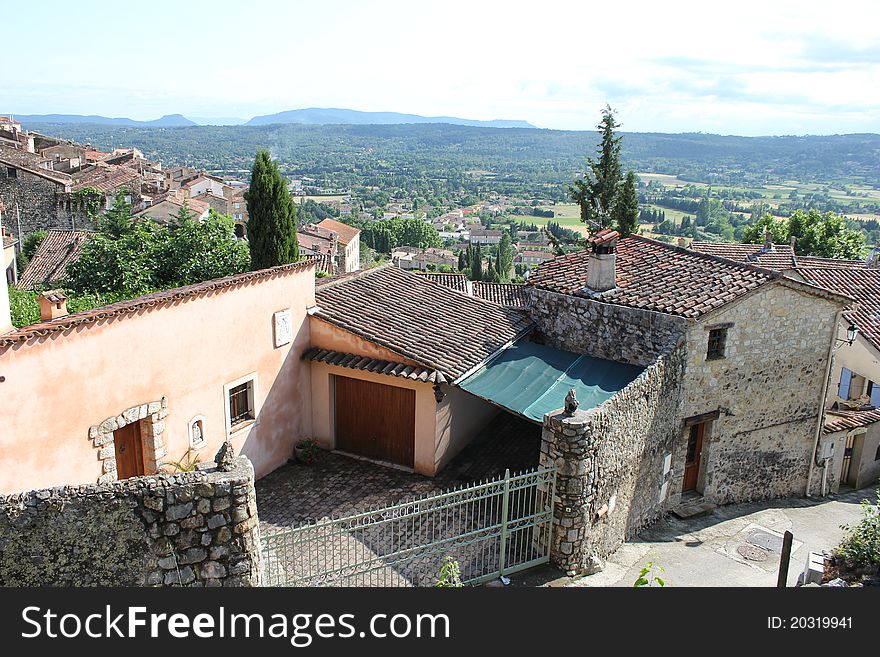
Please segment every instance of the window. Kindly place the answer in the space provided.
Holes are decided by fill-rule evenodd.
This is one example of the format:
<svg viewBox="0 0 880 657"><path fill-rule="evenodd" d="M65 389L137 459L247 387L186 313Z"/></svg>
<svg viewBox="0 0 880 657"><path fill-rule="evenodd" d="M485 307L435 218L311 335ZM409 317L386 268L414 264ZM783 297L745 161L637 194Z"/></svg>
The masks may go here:
<svg viewBox="0 0 880 657"><path fill-rule="evenodd" d="M709 330L707 353L707 360L724 358L727 335L727 328L715 328Z"/></svg>
<svg viewBox="0 0 880 657"><path fill-rule="evenodd" d="M229 400L230 426L234 427L239 424L254 419L253 409L251 404L252 392L252 381L235 386L229 390Z"/></svg>
<svg viewBox="0 0 880 657"><path fill-rule="evenodd" d="M13 167L7 167L7 177L10 178L17 178L17 171L18 170Z"/></svg>
<svg viewBox="0 0 880 657"><path fill-rule="evenodd" d="M227 435L246 427L257 418L256 395L256 372L224 385L226 423Z"/></svg>

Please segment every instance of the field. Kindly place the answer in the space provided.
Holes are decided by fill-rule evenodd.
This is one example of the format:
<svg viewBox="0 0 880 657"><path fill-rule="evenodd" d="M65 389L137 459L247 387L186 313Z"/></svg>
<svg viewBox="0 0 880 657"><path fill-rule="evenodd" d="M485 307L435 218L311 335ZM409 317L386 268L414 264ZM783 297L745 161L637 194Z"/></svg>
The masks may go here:
<svg viewBox="0 0 880 657"><path fill-rule="evenodd" d="M580 221L580 209L578 205L574 203L560 203L560 204L540 206L540 210L551 210L556 214L552 219L541 217L528 216L521 218L527 222L542 226L546 225L550 221L557 223L562 227L578 231L584 234L588 234L588 228Z"/></svg>

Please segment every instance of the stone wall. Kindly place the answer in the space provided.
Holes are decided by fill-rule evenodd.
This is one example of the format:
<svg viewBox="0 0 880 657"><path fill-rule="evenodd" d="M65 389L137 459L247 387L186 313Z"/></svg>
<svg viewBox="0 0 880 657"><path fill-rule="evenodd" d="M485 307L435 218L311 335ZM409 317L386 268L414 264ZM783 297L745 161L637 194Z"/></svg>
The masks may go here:
<svg viewBox="0 0 880 657"><path fill-rule="evenodd" d="M3 166L0 170L0 197L7 209L6 227L12 233L18 236L18 224L15 208L17 203L22 237L37 231L50 228L69 229L73 227L65 205L68 199L61 185L19 169L15 178L8 177L7 167ZM86 228L89 226L79 225L76 228Z"/></svg>
<svg viewBox="0 0 880 657"><path fill-rule="evenodd" d="M714 413L718 416L706 425L697 490L710 502L722 504L768 498L804 495L820 419L823 384L839 306L835 302L774 283L702 319L687 331L688 357L682 393L682 419ZM707 359L708 330L717 325L728 326L724 359ZM683 473L688 431L685 427L676 446L675 471ZM813 493L821 492L821 475L813 472ZM679 494L682 481L678 478L674 494Z"/></svg>
<svg viewBox="0 0 880 657"><path fill-rule="evenodd" d="M687 330L687 322L683 319L660 313L605 303L592 299L560 294L530 287L528 311L538 327L541 337L548 346L576 353L643 366L654 362L660 354L667 352Z"/></svg>
<svg viewBox="0 0 880 657"><path fill-rule="evenodd" d="M241 456L232 462L233 470L224 473L213 466L193 472L135 478L103 484L47 489L0 497L0 586L251 586L260 584L260 551L253 468L249 460Z"/></svg>
<svg viewBox="0 0 880 657"><path fill-rule="evenodd" d="M540 460L541 467L557 467L557 491L554 503L554 530L550 556L553 563L570 574L584 572L595 557L604 558L635 532L663 514L667 508L673 473L671 467L673 446L679 431L679 400L685 352L680 342L625 388L597 408L568 415L561 411L545 415Z"/></svg>

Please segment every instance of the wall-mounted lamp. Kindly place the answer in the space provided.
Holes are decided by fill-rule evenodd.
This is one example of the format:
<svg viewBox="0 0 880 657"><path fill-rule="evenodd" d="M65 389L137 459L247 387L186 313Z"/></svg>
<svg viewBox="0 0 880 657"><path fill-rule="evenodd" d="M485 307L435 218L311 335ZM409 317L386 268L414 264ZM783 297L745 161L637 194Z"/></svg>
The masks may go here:
<svg viewBox="0 0 880 657"><path fill-rule="evenodd" d="M838 338L835 342L845 342L852 346L858 334L858 329L855 325L851 323L847 330L847 335L846 339Z"/></svg>

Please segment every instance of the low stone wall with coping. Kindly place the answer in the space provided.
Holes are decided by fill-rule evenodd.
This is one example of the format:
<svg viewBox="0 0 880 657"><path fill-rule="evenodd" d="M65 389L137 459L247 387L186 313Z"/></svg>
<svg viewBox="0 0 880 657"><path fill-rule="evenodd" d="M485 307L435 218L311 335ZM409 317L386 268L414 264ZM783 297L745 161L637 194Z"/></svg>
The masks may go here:
<svg viewBox="0 0 880 657"><path fill-rule="evenodd" d="M626 387L597 408L567 414L562 410L545 415L540 458L541 467L557 467L551 559L556 566L571 574L589 572L594 559L606 557L637 531L666 512L673 476L672 461L673 445L680 432L679 402L685 355L683 339Z"/></svg>
<svg viewBox="0 0 880 657"><path fill-rule="evenodd" d="M193 472L155 475L91 485L46 489L0 497L0 586L255 586L261 583L260 541L252 463L245 457L233 458L230 471L222 471L213 464Z"/></svg>

